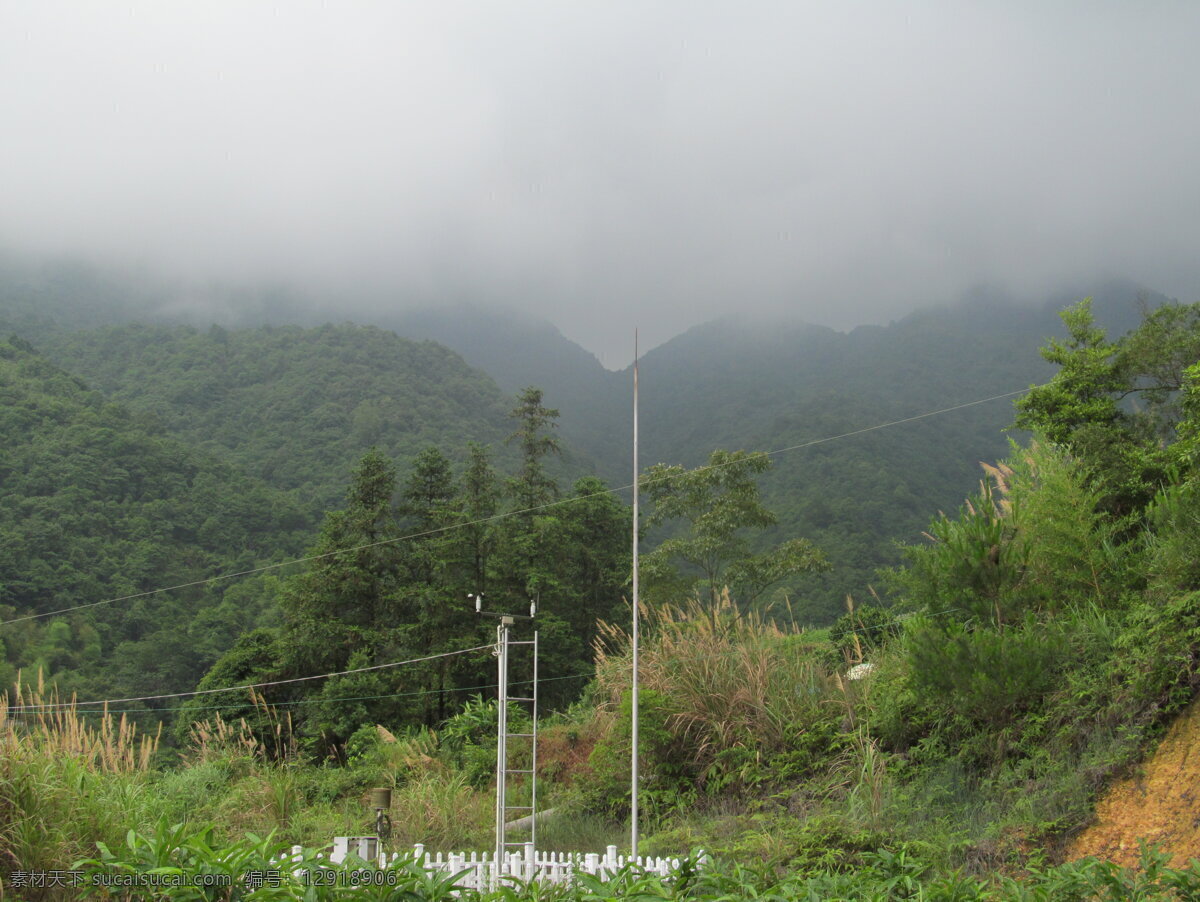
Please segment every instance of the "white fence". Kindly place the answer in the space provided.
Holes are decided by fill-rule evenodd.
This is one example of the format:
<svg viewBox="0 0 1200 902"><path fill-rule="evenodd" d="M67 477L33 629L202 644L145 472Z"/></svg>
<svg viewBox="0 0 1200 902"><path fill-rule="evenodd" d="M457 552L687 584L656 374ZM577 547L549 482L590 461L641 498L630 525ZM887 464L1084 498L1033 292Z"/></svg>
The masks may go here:
<svg viewBox="0 0 1200 902"><path fill-rule="evenodd" d="M679 858L640 857L636 860L617 854L617 846L608 846L604 854L535 852L532 843L528 843L519 851L505 852L498 869L491 853L426 853L422 843L414 847L417 859L429 871L461 875L455 883L459 888L485 890L504 882L504 878L516 878L525 882L565 883L571 881L576 874L584 873L607 879L632 862L641 872L665 877L680 867ZM352 838L337 837L329 862L339 864L354 847ZM398 858L400 853L381 853L377 860L381 868Z"/></svg>

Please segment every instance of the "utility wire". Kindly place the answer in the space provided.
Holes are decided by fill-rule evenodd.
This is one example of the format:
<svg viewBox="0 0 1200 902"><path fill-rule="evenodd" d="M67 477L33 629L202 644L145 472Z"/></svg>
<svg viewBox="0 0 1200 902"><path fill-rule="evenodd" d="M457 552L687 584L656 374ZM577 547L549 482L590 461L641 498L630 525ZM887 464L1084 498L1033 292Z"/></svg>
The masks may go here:
<svg viewBox="0 0 1200 902"><path fill-rule="evenodd" d="M53 616L93 607L132 600L257 574L298 564L309 563L373 548L441 534L466 527L486 524L510 517L533 513L606 495L616 494L634 488L631 484L556 500L539 505L461 523L457 523L357 546L210 577L50 611L25 615L0 622L0 626ZM924 419L1023 394L1030 390L1026 388L939 409L765 452L769 457ZM736 460L720 464L710 464L695 468L691 473L731 466ZM640 481L642 486L672 479L673 474Z"/></svg>
<svg viewBox="0 0 1200 902"><path fill-rule="evenodd" d="M476 647L437 654L418 658L323 674L221 688L143 696L80 702L76 701L35 705L15 705L10 708L10 712L20 712L26 709L44 710L76 707L80 705L106 705L110 703L119 703L189 697L218 693L251 689L255 689L379 670L491 649L493 645L485 645Z"/></svg>
<svg viewBox="0 0 1200 902"><path fill-rule="evenodd" d="M363 696L292 700L266 703L269 707L276 708L319 703L367 700L380 700L396 698L421 696L442 693L457 693L498 688L496 682L474 686L416 690L408 692ZM98 710L87 710L75 712L80 715L95 714L143 714L166 711L177 711L181 709L168 707ZM594 676L594 670L556 677L539 677L538 684L571 679L578 679ZM238 702L220 705L198 706L187 709L191 711L224 710L243 707L246 703ZM11 716L28 716L37 714L37 710L9 711ZM511 686L532 684L533 680L513 681ZM38 709L40 706L24 706L28 708Z"/></svg>
<svg viewBox="0 0 1200 902"><path fill-rule="evenodd" d="M12 706L7 712L11 715L27 715L46 710L81 705L99 705L190 696L264 687L375 670L494 648L492 644L433 656L333 673L271 682L174 694L91 701ZM496 688L498 684L489 683L476 686L418 690L407 692L365 696L293 700L269 703L271 707L279 707L328 702L370 700L420 696L448 692L465 692ZM149 713L159 711L174 711L179 709L167 707L98 711L78 711L82 714ZM892 616L890 623L859 627L843 631L847 634L883 629L898 624L911 613ZM539 683L595 676L595 669L562 676L539 679ZM244 703L231 703L224 705L200 706L192 710L223 710L240 706ZM928 613L928 617L965 610L959 607ZM531 684L532 680L514 681L514 685Z"/></svg>
<svg viewBox="0 0 1200 902"><path fill-rule="evenodd" d="M766 452L767 457L818 445L845 438L859 435L906 423L912 422L982 404L1027 393L1030 389L1026 388L1000 394L985 398L919 414L819 439L812 440L791 446ZM707 468L701 466L700 471Z"/></svg>

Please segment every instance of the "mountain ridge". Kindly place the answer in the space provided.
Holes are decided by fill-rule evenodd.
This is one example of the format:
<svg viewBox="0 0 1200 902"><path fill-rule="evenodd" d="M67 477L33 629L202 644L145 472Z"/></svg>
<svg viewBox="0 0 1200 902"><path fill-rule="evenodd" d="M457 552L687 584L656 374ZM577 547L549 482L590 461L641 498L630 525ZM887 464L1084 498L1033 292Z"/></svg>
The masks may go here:
<svg viewBox="0 0 1200 902"><path fill-rule="evenodd" d="M917 541L931 510L953 510L979 480L978 463L1006 455L1012 406L1000 401L976 405L980 400L1021 390L1051 374L1037 349L1062 328L1055 309L1075 295L1050 298L1040 304L1020 305L982 289L957 303L915 310L889 323L840 331L787 316L730 316L700 324L647 351L640 360L642 461L700 465L715 448L789 451L763 480L763 492L779 513L781 522L764 541L804 534L827 547L836 571L784 589L812 596L801 607L814 622L829 620L847 592L862 592L878 567L895 563L894 541ZM490 413L464 427L463 434L503 447L502 391L514 392L533 383L543 388L546 405L560 410L559 430L568 453L561 472L572 476L591 471L615 486L631 483L631 369L612 371L546 320L467 305L423 311L394 311L377 317L377 344L400 347L408 341L434 341L491 384ZM1139 306L1166 300L1129 282L1109 281L1093 292L1098 319L1116 335L1137 321ZM327 430L357 429L352 414L364 389L349 374L354 367L328 370L327 378L344 380L349 394L329 408ZM94 329L74 342L92 343L90 368L117 373L146 354L135 347L97 359ZM191 349L200 366L187 391L200 391L205 354ZM389 451L408 458L418 450L412 442ZM445 429L428 433L429 443L445 443ZM411 398L438 394L435 380ZM64 344L58 360L69 367L72 351ZM383 409L377 418L386 428L394 417ZM331 488L321 499L327 505L339 494Z"/></svg>

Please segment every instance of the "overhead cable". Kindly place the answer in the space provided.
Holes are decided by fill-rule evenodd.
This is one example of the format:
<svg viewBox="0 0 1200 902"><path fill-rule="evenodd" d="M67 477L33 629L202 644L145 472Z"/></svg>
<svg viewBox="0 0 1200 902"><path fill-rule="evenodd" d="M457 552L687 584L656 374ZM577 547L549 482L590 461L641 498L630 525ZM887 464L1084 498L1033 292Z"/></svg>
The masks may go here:
<svg viewBox="0 0 1200 902"><path fill-rule="evenodd" d="M82 705L101 705L197 696L218 693L263 688L300 682L379 670L491 649L492 644L411 659L323 674L228 687L134 697L79 702L75 701L34 705L14 705L9 708L9 712L20 712L26 709L44 710L76 707Z"/></svg>

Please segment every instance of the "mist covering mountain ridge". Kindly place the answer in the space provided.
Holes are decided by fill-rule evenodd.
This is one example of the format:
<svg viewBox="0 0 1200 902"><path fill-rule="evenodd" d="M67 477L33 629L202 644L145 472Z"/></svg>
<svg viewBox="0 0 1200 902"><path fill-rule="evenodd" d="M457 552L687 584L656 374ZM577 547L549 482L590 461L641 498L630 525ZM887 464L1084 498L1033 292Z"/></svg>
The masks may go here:
<svg viewBox="0 0 1200 902"><path fill-rule="evenodd" d="M885 325L862 325L844 332L783 314L731 315L691 327L640 356L641 462L700 465L715 448L779 451L762 489L781 520L765 539L807 536L827 550L835 570L784 590L808 598L792 608L815 621L827 620L847 592L863 593L878 567L896 561L894 541L916 541L934 511L955 509L981 477L978 463L1005 456L1013 410L1008 398L975 405L981 399L1022 390L1052 373L1037 352L1049 336L1062 333L1057 310L1080 297L1068 292L1035 305L1012 302L996 291L980 290L956 303L918 309ZM396 393L378 380L371 393L412 399L421 354L458 373L465 392L478 372L488 425L475 435L504 453L501 393L510 397L529 384L543 388L547 405L559 409L564 451L560 479L594 472L615 487L631 483L632 367L613 372L547 320L472 304L380 313L374 316L373 354L418 355L395 369ZM174 327L135 325L170 318L164 311L180 308L160 284L122 295L120 278L100 277L91 293L86 266L0 284L0 327L26 337L68 371L104 376L102 387L136 409L156 366L178 367L167 348L150 354L138 344L163 342ZM1139 306L1166 300L1129 282L1109 281L1094 291L1097 318L1115 337L1137 322ZM337 401L313 385L311 405L328 410L325 444L354 392L355 379L351 343L321 363L322 382L339 385ZM270 291L243 310L243 320L269 314L277 329L328 322L330 312ZM388 444L399 453L414 453L419 444L449 433L428 427L447 415L470 434L469 420L437 402L412 423L426 423L408 439L402 422ZM210 393L226 378L208 362L207 423L230 400ZM248 443L240 453L252 473L281 472ZM390 401L382 401L354 421L360 439L372 430L368 418L388 415ZM292 368L321 345L296 336ZM178 335L170 340L193 355L206 353L199 338ZM447 358L406 345L404 339L446 347ZM181 425L193 418L183 391L174 417ZM289 352L275 337L272 341L282 362ZM312 459L303 479L316 479ZM327 333L326 342L352 326ZM921 417L882 429L881 424ZM314 497L333 498L325 488Z"/></svg>

